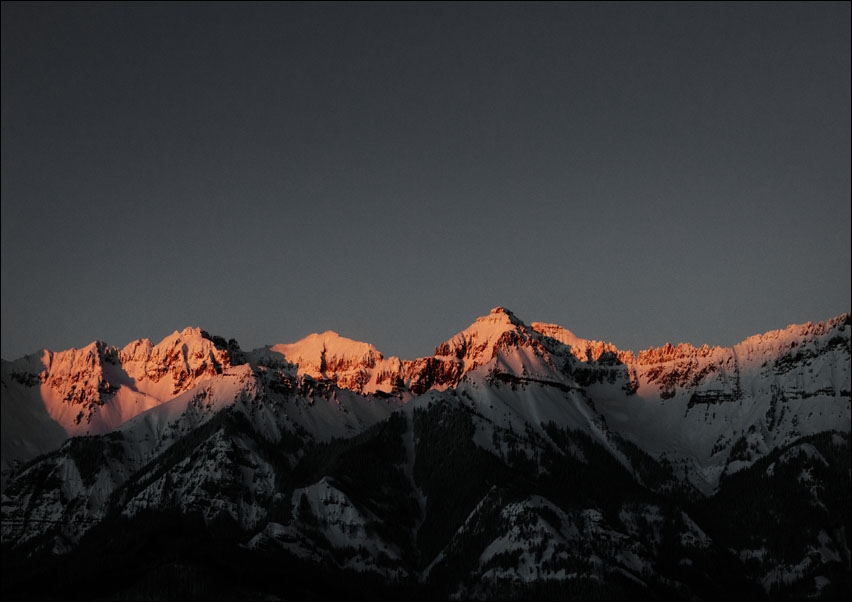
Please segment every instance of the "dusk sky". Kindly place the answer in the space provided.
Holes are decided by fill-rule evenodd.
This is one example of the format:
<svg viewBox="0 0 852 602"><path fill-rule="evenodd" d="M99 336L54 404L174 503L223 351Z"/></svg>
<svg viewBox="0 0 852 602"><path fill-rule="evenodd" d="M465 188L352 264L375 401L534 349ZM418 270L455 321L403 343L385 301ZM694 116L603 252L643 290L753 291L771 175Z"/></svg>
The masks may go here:
<svg viewBox="0 0 852 602"><path fill-rule="evenodd" d="M289 342L326 330L371 343L387 356L420 357L498 304L510 308L524 321L556 322L577 334L636 350L673 342L730 346L751 334L838 315L852 308L852 191L850 185L850 3L710 4L360 3L345 4L2 4L2 358L11 360L44 348L62 350L100 340L120 347L137 338L159 339L189 325L238 341L244 349Z"/></svg>

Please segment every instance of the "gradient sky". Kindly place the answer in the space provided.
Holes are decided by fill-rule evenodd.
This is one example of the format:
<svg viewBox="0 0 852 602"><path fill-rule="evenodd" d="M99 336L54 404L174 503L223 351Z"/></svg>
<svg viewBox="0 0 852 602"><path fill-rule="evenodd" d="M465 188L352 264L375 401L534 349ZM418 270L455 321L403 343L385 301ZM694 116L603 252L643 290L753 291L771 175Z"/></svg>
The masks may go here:
<svg viewBox="0 0 852 602"><path fill-rule="evenodd" d="M497 305L509 307L523 320L556 322L580 335L636 350L671 341L731 345L752 334L851 310L850 3L668 4L356 4L2 4L2 358L13 359L40 349L79 348L97 339L119 347L144 336L156 342L173 331L196 325L251 349L330 329L406 359L423 355Z"/></svg>

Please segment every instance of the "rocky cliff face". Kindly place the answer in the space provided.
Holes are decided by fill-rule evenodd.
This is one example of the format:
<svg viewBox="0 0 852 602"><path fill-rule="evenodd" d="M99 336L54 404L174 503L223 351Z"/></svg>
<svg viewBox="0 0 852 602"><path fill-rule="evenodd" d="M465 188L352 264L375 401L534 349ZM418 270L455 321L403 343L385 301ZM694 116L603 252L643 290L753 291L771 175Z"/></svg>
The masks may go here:
<svg viewBox="0 0 852 602"><path fill-rule="evenodd" d="M226 345L217 343L207 333L197 328L188 328L179 333L174 333L155 346L147 339L138 340L129 344L118 353L118 361L129 378L136 382L148 380L152 383L159 383L166 378L170 379L171 395L177 395L191 387L196 382L202 378L215 376L231 365L231 356Z"/></svg>
<svg viewBox="0 0 852 602"><path fill-rule="evenodd" d="M42 357L44 368L37 376L40 382L59 400L64 404L80 407L80 411L74 422L78 424L85 418L89 423L96 407L104 405L106 399L118 389L117 374L109 368L118 364L118 352L101 342L95 342L82 349L57 352L45 351Z"/></svg>

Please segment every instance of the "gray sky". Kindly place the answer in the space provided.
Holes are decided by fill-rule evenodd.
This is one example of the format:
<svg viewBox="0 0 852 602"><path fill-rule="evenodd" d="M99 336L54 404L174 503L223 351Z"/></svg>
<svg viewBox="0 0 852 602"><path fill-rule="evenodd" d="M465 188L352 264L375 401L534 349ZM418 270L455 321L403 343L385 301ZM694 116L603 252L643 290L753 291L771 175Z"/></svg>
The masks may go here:
<svg viewBox="0 0 852 602"><path fill-rule="evenodd" d="M850 297L850 3L794 4L306 4L97 5L2 4L2 358L13 359L45 347L57 350L83 346L96 339L119 346L144 336L156 342L173 331L195 325L253 348L331 329L403 358L421 356L498 304L511 308L523 321L553 321L581 335L636 350L668 341L730 345L751 334L850 311Z"/></svg>

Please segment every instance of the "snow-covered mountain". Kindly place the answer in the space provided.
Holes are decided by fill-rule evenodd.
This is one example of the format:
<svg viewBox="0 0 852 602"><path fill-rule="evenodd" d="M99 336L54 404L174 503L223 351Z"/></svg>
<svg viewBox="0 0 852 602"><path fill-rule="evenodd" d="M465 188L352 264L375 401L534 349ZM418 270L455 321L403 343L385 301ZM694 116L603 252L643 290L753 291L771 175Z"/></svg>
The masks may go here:
<svg viewBox="0 0 852 602"><path fill-rule="evenodd" d="M169 545L168 561L200 572L194 582L219 582L218 562L240 566L239 587L223 585L232 595L352 596L332 584L369 583L390 597L406 594L435 597L713 597L728 591L751 597L780 591L828 596L849 591L849 519L849 508L850 356L852 321L849 315L754 336L729 349L670 345L637 353L577 337L559 325L526 322L499 306L435 349L434 356L409 360L385 357L372 346L327 331L298 341L244 352L237 343L191 327L154 345L144 338L119 349L97 342L79 350L40 353L2 364L2 545L19 560L3 567L19 576L3 593L63 596L34 577L61 561L63 579L98 596L175 595L152 584L168 562L146 560ZM753 497L779 518L798 512L799 537L782 544L766 524L750 533L729 529L729 519L752 511L737 504ZM118 572L101 589L66 567L93 562L93 555ZM266 563L295 567L290 585L270 585ZM222 554L219 560L189 550L199 538ZM171 546L177 524L190 525L176 552ZM784 502L758 498L773 487L783 489ZM138 538L132 552L110 545ZM764 482L764 492L748 492L750 479Z"/></svg>
<svg viewBox="0 0 852 602"><path fill-rule="evenodd" d="M846 314L826 322L797 325L751 337L731 348L679 344L641 351L635 358L629 353L605 351L591 365L615 366L603 379L603 371L586 378L587 391L612 430L621 434L655 457L673 462L684 476L705 493L714 492L722 476L746 467L762 456L805 435L809 435L833 429L850 430L850 315ZM625 397L623 390L636 392Z"/></svg>
<svg viewBox="0 0 852 602"><path fill-rule="evenodd" d="M121 350L101 342L94 342L83 348L57 352L47 350L12 362L2 361L2 468L6 469L13 464L54 449L68 437L109 433L140 413L155 407L220 374L231 362L226 344L218 345L199 328L186 328L167 337L155 346L147 339L134 341Z"/></svg>

